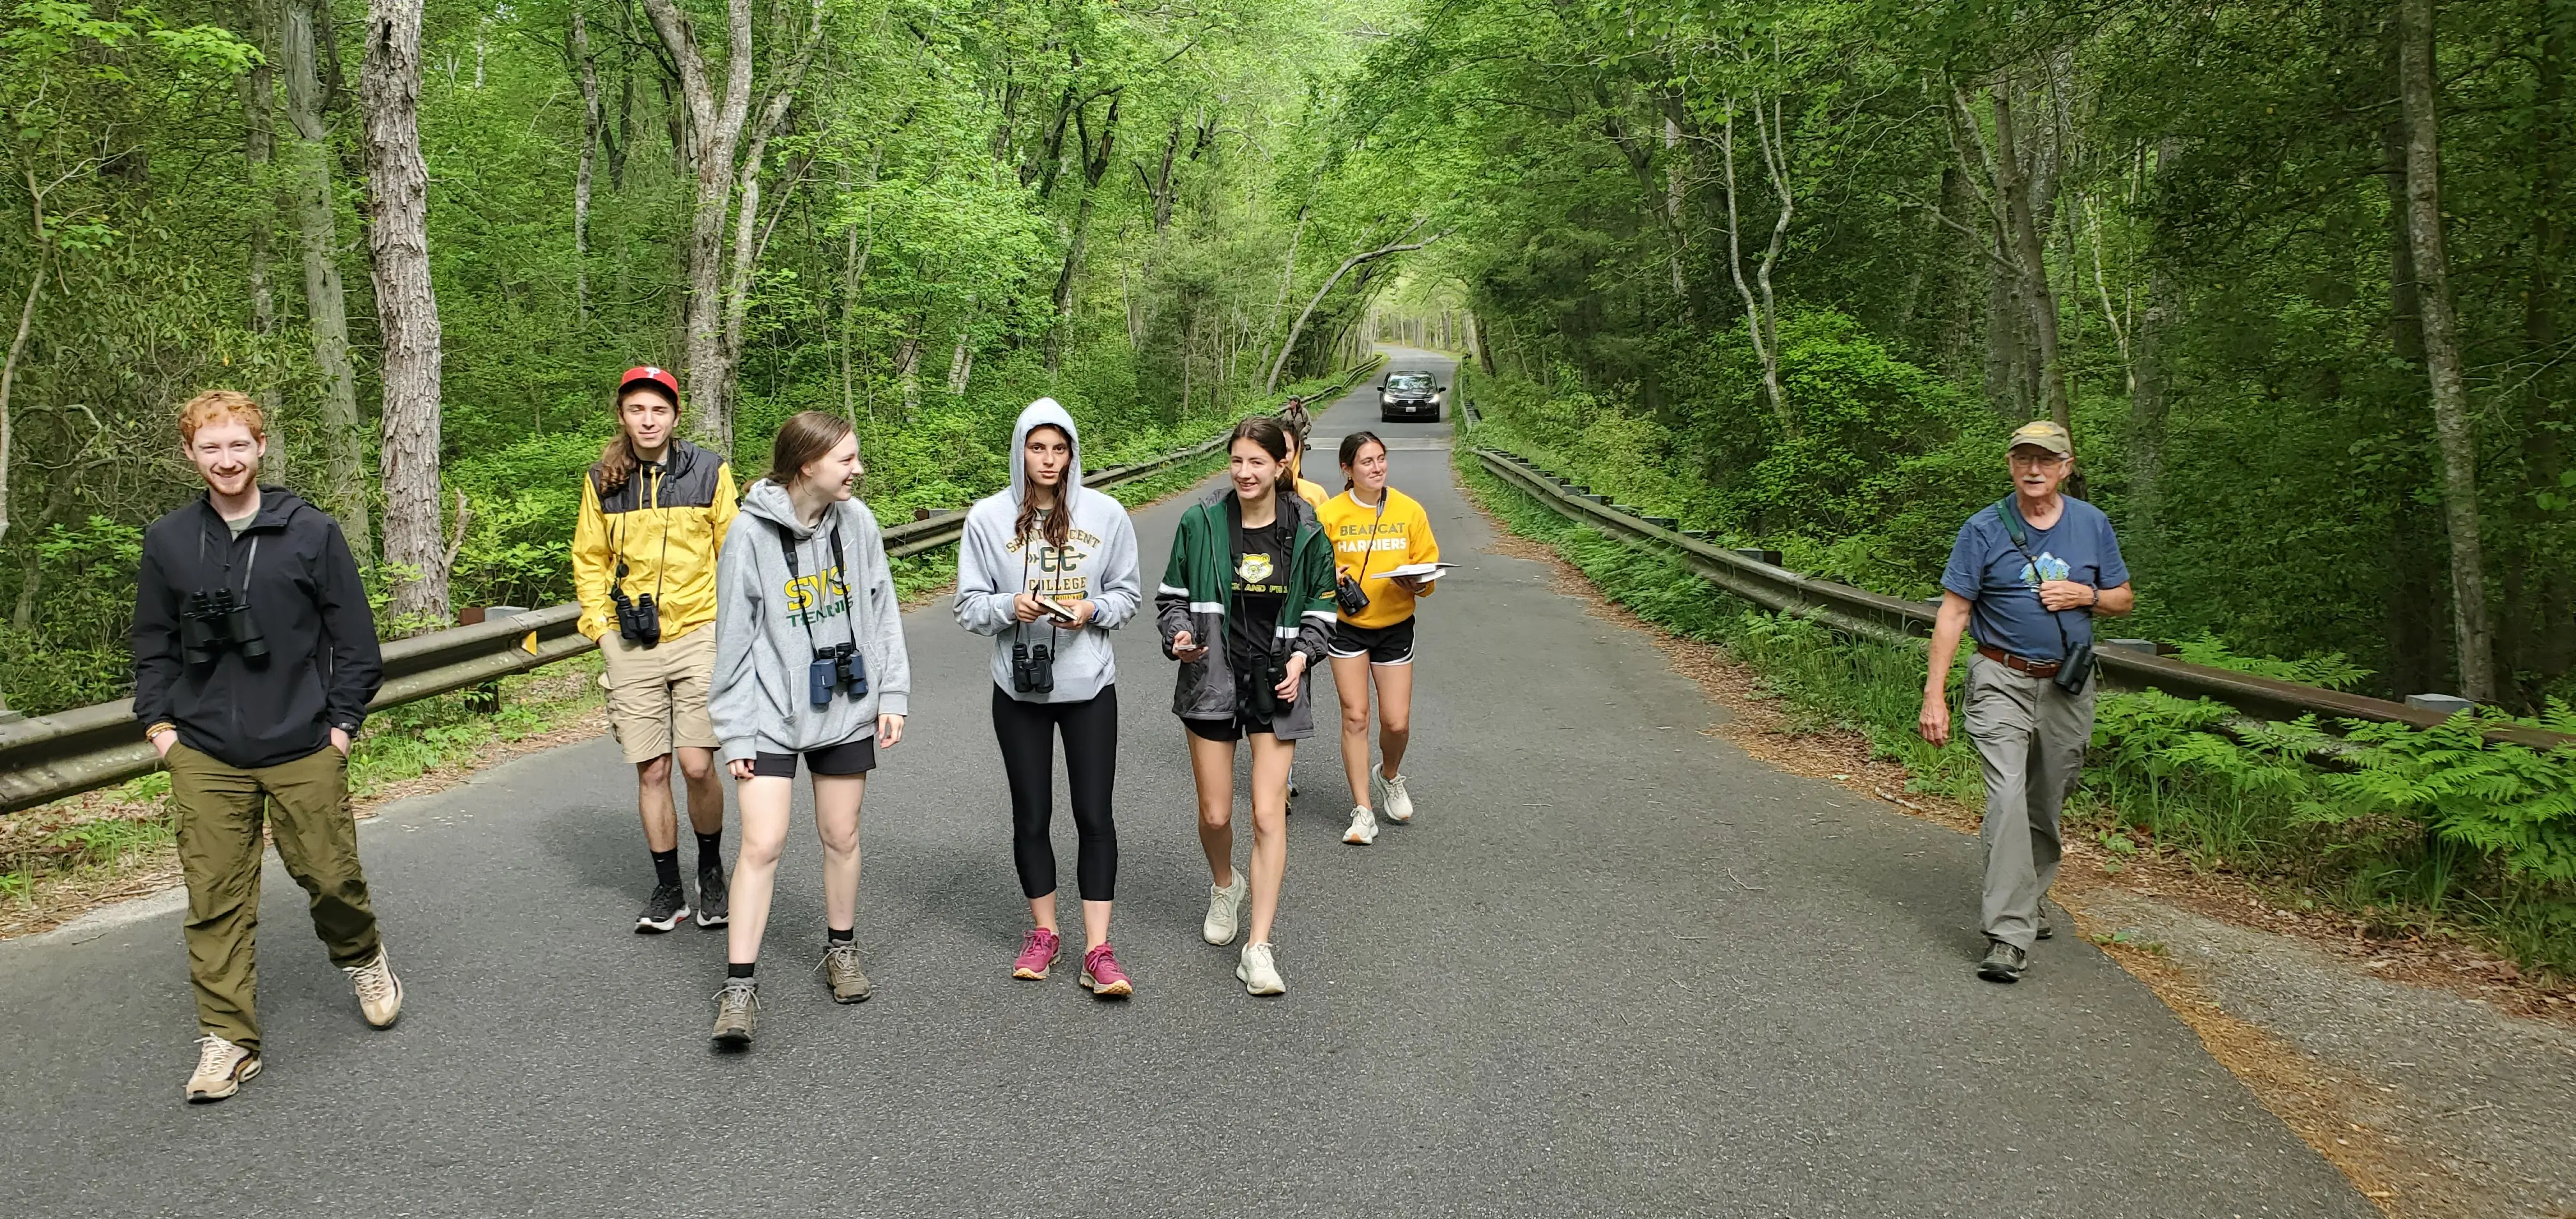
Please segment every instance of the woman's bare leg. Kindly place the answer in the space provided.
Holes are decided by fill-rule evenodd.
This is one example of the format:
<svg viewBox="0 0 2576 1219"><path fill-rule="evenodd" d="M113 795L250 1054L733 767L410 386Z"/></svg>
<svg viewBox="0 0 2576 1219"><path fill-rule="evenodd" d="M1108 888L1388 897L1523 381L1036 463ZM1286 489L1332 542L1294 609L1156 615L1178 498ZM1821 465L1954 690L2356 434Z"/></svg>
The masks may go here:
<svg viewBox="0 0 2576 1219"><path fill-rule="evenodd" d="M749 966L757 961L772 900L775 874L788 826L793 780L781 777L756 777L738 782L737 800L742 822L742 844L728 890L731 920L727 927L728 963Z"/></svg>
<svg viewBox="0 0 2576 1219"><path fill-rule="evenodd" d="M824 858L824 880L827 926L830 930L851 930L854 926L856 896L860 870L859 823L866 776L862 774L844 776L812 775L817 814L816 821Z"/></svg>
<svg viewBox="0 0 2576 1219"><path fill-rule="evenodd" d="M1367 772L1369 757L1368 733L1370 664L1366 655L1350 658L1332 657L1330 663L1341 711L1340 749L1354 806L1372 807Z"/></svg>
<svg viewBox="0 0 2576 1219"><path fill-rule="evenodd" d="M1212 741L1192 733L1187 736L1199 807L1198 833L1211 873L1213 885L1222 888L1233 884L1231 815L1234 786L1234 741ZM1284 809L1285 769L1273 776L1272 790Z"/></svg>
<svg viewBox="0 0 2576 1219"><path fill-rule="evenodd" d="M1286 776L1293 762L1294 742L1283 742L1270 733L1252 734L1252 808L1254 824L1254 844L1250 855L1251 925L1248 943L1268 943L1278 906L1286 859Z"/></svg>

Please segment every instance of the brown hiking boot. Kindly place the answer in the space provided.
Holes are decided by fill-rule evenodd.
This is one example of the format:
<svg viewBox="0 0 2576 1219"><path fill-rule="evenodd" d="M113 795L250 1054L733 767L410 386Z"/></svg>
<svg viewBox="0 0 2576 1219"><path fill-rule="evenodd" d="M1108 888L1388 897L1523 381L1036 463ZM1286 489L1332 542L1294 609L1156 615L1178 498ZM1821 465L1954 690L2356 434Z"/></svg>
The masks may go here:
<svg viewBox="0 0 2576 1219"><path fill-rule="evenodd" d="M729 978L716 997L717 1011L711 1037L716 1047L725 1050L741 1050L747 1048L752 1038L758 1007L756 983L749 978Z"/></svg>
<svg viewBox="0 0 2576 1219"><path fill-rule="evenodd" d="M864 1001L871 995L871 984L859 965L854 945L847 942L832 942L818 967L824 973L834 1001L843 1004L852 1004Z"/></svg>

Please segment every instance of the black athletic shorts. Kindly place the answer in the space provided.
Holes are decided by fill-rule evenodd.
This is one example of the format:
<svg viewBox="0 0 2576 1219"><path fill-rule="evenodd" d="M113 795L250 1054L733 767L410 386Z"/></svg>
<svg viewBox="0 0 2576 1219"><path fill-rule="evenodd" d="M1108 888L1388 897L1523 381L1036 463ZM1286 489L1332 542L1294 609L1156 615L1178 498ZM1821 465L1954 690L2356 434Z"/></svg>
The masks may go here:
<svg viewBox="0 0 2576 1219"><path fill-rule="evenodd" d="M1275 723L1248 719L1239 716L1223 719L1200 719L1184 717L1184 725L1191 734L1210 741L1229 742L1240 740L1253 733L1275 733Z"/></svg>
<svg viewBox="0 0 2576 1219"><path fill-rule="evenodd" d="M1400 622L1383 628L1360 627L1346 622L1336 622L1330 645L1330 655L1337 659L1350 659L1365 656L1375 665L1409 664L1413 660L1415 620L1410 617Z"/></svg>
<svg viewBox="0 0 2576 1219"><path fill-rule="evenodd" d="M814 775L838 777L863 774L876 766L874 736L872 732L851 741L806 752L802 758ZM776 753L761 751L754 758L755 777L773 777L793 779L796 775L799 755L792 753Z"/></svg>

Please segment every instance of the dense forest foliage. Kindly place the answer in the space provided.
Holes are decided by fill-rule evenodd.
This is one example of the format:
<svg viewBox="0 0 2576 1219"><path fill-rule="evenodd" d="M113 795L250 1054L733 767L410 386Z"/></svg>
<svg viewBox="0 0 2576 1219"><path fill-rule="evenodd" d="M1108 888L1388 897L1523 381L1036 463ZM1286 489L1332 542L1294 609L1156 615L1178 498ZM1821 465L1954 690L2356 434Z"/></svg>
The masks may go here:
<svg viewBox="0 0 2576 1219"><path fill-rule="evenodd" d="M1345 138L1343 84L1383 33L1341 0L1125 4L1107 0L543 0L502 5L433 0L159 0L122 7L68 0L14 0L1 24L0 294L13 335L0 376L0 690L14 709L42 711L119 696L139 527L195 492L170 428L177 403L207 386L244 388L271 407L272 449L264 473L340 515L387 602L389 630L444 623L455 606L560 602L579 477L610 433L607 390L620 369L649 361L680 370L694 434L730 450L749 481L779 420L804 408L847 413L863 433L870 501L890 520L998 487L1010 419L1028 399L1052 393L1083 419L1092 463L1160 450L1337 363L1389 259L1360 257L1423 227L1424 196L1413 177ZM406 178L400 33L417 21L415 175ZM425 243L427 281L401 258ZM406 230L406 190L426 212Z"/></svg>
<svg viewBox="0 0 2576 1219"><path fill-rule="evenodd" d="M1370 55L1350 119L1380 151L1432 167L1463 200L1410 275L1445 279L1476 317L1487 410L1512 438L1626 499L1788 550L1805 567L1914 596L1930 593L1958 520L2004 492L2000 438L2019 421L2051 415L2072 426L2086 495L2111 511L2139 580L2137 633L2289 658L2347 656L2378 692L2453 691L2524 708L2569 689L2576 641L2576 465L2569 460L2576 308L2569 275L2571 135L2564 77L2576 4L2547 0L2072 5L1941 0L1757 0L1713 6L1429 0L1420 21Z"/></svg>

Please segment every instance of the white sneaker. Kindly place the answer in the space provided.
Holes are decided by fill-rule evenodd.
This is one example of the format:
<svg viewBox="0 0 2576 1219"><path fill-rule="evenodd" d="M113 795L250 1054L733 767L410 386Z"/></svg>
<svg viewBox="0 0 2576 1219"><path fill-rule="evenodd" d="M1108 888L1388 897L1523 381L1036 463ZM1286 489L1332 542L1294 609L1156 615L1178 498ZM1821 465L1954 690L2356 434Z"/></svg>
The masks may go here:
<svg viewBox="0 0 2576 1219"><path fill-rule="evenodd" d="M1223 887L1211 886L1210 904L1202 928L1203 938L1210 944L1221 945L1231 943L1238 933L1240 908L1248 894L1248 881L1242 868L1235 868L1232 885Z"/></svg>
<svg viewBox="0 0 2576 1219"><path fill-rule="evenodd" d="M242 1083L256 1076L261 1071L261 1059L253 1051L210 1033L199 1040L200 1059L186 1085L185 1097L189 1103L205 1103L223 1100L234 1095Z"/></svg>
<svg viewBox="0 0 2576 1219"><path fill-rule="evenodd" d="M1354 807L1351 823L1341 841L1354 845L1370 845L1378 833L1376 820L1371 810L1365 805Z"/></svg>
<svg viewBox="0 0 2576 1219"><path fill-rule="evenodd" d="M1409 823L1413 816L1413 807L1407 791L1405 778L1399 774L1389 779L1373 768L1370 773L1374 798L1388 819L1400 824Z"/></svg>
<svg viewBox="0 0 2576 1219"><path fill-rule="evenodd" d="M1241 952L1237 972L1238 979L1243 982L1248 994L1259 996L1284 994L1284 982L1275 964L1272 947L1268 942L1249 944Z"/></svg>

